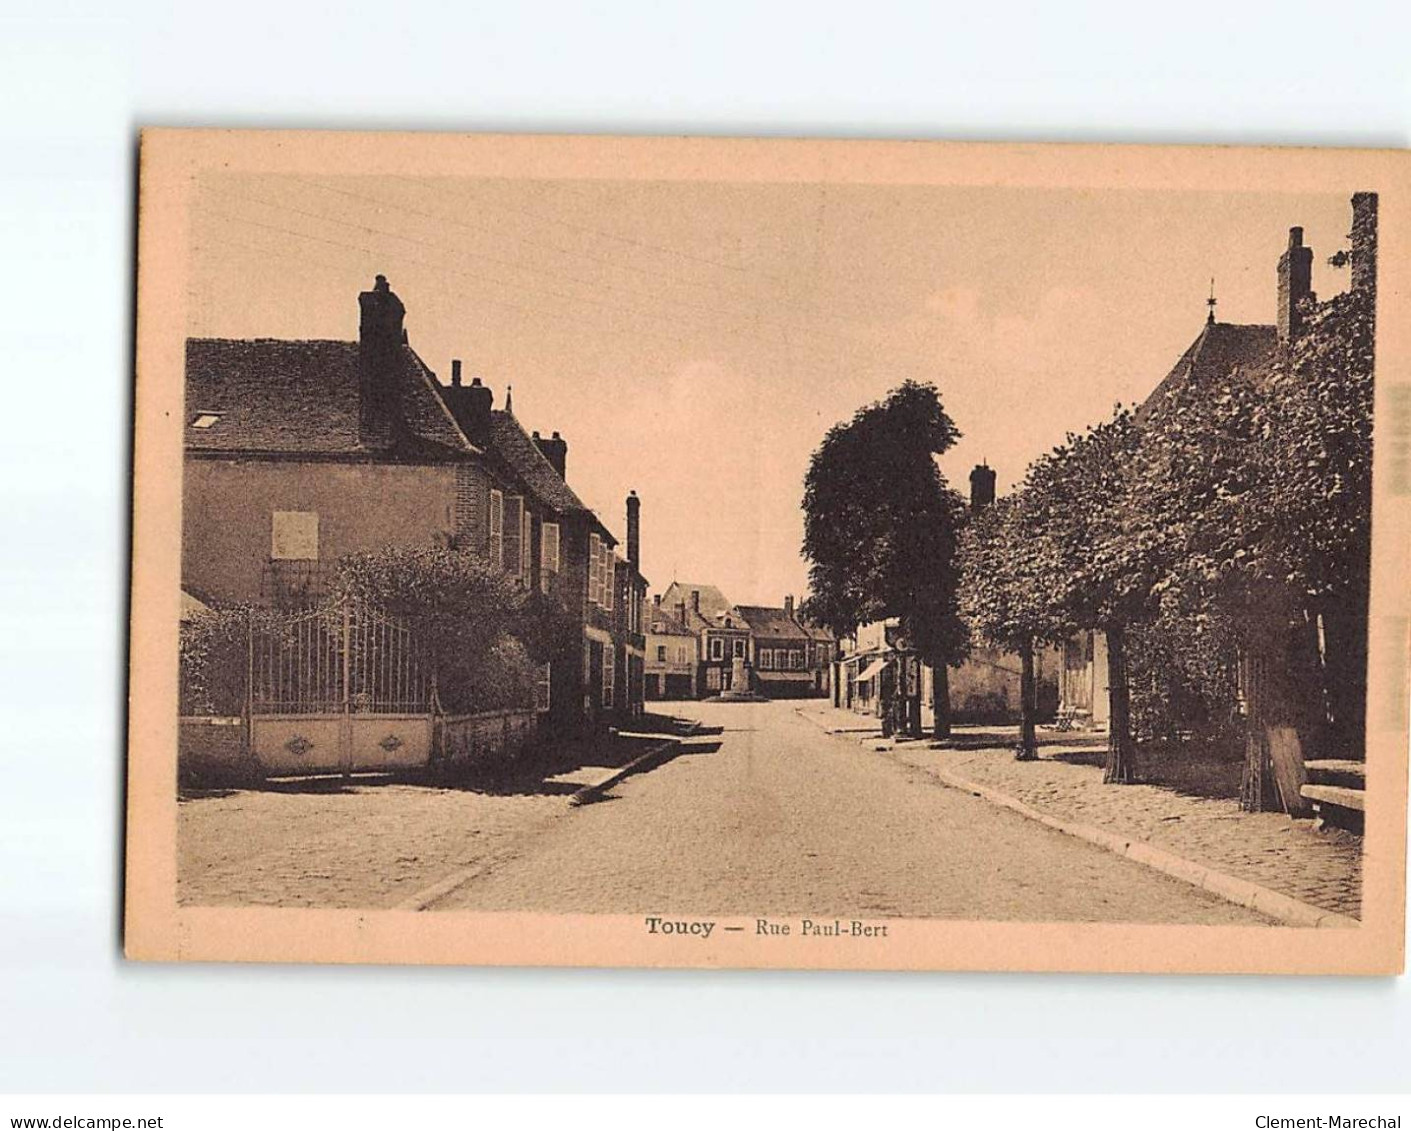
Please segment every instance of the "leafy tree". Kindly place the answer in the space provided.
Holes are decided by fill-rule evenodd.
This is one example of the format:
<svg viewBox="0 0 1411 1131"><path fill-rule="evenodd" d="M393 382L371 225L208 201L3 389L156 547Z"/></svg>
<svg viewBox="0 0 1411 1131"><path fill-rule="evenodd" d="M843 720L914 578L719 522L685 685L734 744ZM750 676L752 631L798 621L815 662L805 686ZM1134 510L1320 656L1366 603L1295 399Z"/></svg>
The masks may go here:
<svg viewBox="0 0 1411 1131"><path fill-rule="evenodd" d="M905 642L936 672L936 733L949 734L949 704L945 667L961 662L967 651L967 635L957 607L959 536L967 514L964 501L947 483L934 458L951 448L960 436L934 385L907 381L879 402L860 409L850 421L832 427L813 455L806 478L803 506L805 517L804 554L810 563L810 597L802 609L807 616L841 636L853 634L860 625L897 616ZM920 732L919 696L908 719L908 730Z"/></svg>
<svg viewBox="0 0 1411 1131"><path fill-rule="evenodd" d="M1128 410L1119 407L1111 419L1080 434L1070 434L1064 443L1030 466L1020 493L1021 522L1029 543L1030 585L1049 622L1065 631L1097 629L1104 632L1108 644L1109 752L1103 780L1120 783L1135 781L1135 747L1132 733L1126 640L1128 627L1145 615L1162 570L1169 532L1147 521L1132 479L1132 459L1139 433Z"/></svg>
<svg viewBox="0 0 1411 1131"><path fill-rule="evenodd" d="M1034 673L1034 650L1040 643L1062 639L1063 632L1043 596L1040 573L1044 565L1027 530L1023 502L1019 496L1002 498L972 516L962 541L959 605L962 616L975 636L991 646L1020 655L1022 669L1020 695L1021 729L1016 758L1029 761L1037 756L1036 729L1037 700Z"/></svg>
<svg viewBox="0 0 1411 1131"><path fill-rule="evenodd" d="M536 665L562 658L577 642L575 626L567 610L557 599L529 591L475 553L442 546L390 547L340 560L336 593L369 602L410 622L436 673L438 698L452 712L532 705Z"/></svg>

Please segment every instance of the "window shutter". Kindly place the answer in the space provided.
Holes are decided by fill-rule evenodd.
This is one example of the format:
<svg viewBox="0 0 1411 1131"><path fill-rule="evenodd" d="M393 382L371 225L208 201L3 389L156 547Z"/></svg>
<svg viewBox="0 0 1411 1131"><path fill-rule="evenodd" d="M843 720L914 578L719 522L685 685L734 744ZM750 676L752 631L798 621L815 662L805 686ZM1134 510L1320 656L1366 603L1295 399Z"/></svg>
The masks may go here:
<svg viewBox="0 0 1411 1131"><path fill-rule="evenodd" d="M591 534L589 548L589 565L588 598L590 603L601 604L601 556L600 552L601 542L597 534Z"/></svg>
<svg viewBox="0 0 1411 1131"><path fill-rule="evenodd" d="M498 569L504 569L504 497L501 491L492 489L490 493L489 532L489 558L492 566Z"/></svg>
<svg viewBox="0 0 1411 1131"><path fill-rule="evenodd" d="M616 560L611 547L605 546L605 570L606 578L604 608L610 611L614 608L614 596L616 589Z"/></svg>
<svg viewBox="0 0 1411 1131"><path fill-rule="evenodd" d="M612 708L614 701L615 649L612 645L604 646L603 652L602 705L606 708Z"/></svg>
<svg viewBox="0 0 1411 1131"><path fill-rule="evenodd" d="M523 498L518 496L509 496L504 499L503 504L502 527L504 548L503 553L503 567L506 573L516 577L521 574L523 566Z"/></svg>
<svg viewBox="0 0 1411 1131"><path fill-rule="evenodd" d="M520 578L526 588L530 586L532 575L532 517L526 505L522 509L521 532L521 561Z"/></svg>
<svg viewBox="0 0 1411 1131"><path fill-rule="evenodd" d="M560 551L560 529L557 523L544 522L541 526L541 590L548 592L553 576L559 571Z"/></svg>

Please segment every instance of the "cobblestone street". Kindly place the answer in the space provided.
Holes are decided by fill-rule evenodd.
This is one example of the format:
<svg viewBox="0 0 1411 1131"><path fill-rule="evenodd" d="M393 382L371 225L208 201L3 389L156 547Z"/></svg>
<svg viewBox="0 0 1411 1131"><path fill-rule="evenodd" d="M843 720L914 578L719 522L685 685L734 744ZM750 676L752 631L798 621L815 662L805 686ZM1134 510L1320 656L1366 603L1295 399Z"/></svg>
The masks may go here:
<svg viewBox="0 0 1411 1131"><path fill-rule="evenodd" d="M576 811L434 905L439 909L728 914L754 913L1211 924L1257 924L1268 920L1235 905L935 782L926 772L862 750L855 737L826 736L786 702L752 704L678 704L673 709L700 718L708 733L683 745L680 755L649 773L626 779L605 801Z"/></svg>
<svg viewBox="0 0 1411 1131"><path fill-rule="evenodd" d="M931 773L938 768L1009 795L1041 811L1142 840L1328 910L1355 916L1359 908L1360 842L1349 833L1315 830L1278 814L1243 814L1235 802L1149 785L1104 787L1098 767L1099 738L1046 734L1038 762L1015 763L999 732L960 730L957 748L937 749L925 740L874 750L872 720L810 702L671 705L703 726L670 760L620 782L598 803L574 809L568 800L576 789L611 771L600 767L489 788L323 779L196 795L181 804L179 894L183 904L390 908L461 874L468 879L431 903L436 908L602 912L757 913L1044 920L1222 923L1265 922L1259 915L941 783ZM610 761L622 765L639 740Z"/></svg>

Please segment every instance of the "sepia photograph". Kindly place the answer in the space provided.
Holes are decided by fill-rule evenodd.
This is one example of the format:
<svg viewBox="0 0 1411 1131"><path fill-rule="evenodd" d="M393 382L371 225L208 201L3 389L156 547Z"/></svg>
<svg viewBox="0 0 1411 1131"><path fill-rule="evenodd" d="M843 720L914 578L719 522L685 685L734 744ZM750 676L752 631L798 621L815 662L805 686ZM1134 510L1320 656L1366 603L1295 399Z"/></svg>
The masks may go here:
<svg viewBox="0 0 1411 1131"><path fill-rule="evenodd" d="M565 964L1387 972L1401 969L1405 846L1407 385L1384 386L1387 326L1406 317L1406 162L1374 153L149 131L141 168L127 948L132 957Z"/></svg>

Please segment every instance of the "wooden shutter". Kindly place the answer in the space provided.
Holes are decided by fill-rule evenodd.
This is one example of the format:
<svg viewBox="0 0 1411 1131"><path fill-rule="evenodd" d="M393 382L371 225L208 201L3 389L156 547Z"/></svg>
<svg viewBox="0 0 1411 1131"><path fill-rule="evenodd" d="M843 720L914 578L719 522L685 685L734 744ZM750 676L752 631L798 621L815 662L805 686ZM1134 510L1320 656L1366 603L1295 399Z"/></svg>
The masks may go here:
<svg viewBox="0 0 1411 1131"><path fill-rule="evenodd" d="M515 577L521 575L523 567L523 498L518 496L509 496L504 499L503 506L502 524L504 549L503 554L503 567L506 573Z"/></svg>
<svg viewBox="0 0 1411 1131"><path fill-rule="evenodd" d="M590 603L601 604L601 540L597 534L591 534L589 544L589 564L588 597Z"/></svg>
<svg viewBox="0 0 1411 1131"><path fill-rule="evenodd" d="M489 528L489 559L492 566L497 569L504 569L504 496L502 491L492 489L490 493Z"/></svg>
<svg viewBox="0 0 1411 1131"><path fill-rule="evenodd" d="M544 522L541 526L541 590L548 592L554 576L558 573L560 566L560 524Z"/></svg>

